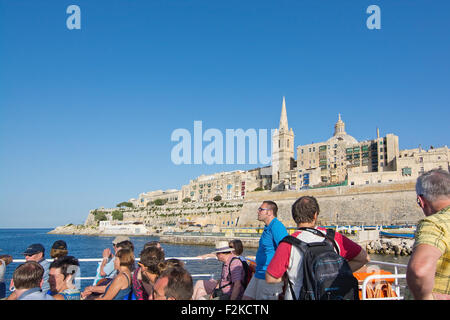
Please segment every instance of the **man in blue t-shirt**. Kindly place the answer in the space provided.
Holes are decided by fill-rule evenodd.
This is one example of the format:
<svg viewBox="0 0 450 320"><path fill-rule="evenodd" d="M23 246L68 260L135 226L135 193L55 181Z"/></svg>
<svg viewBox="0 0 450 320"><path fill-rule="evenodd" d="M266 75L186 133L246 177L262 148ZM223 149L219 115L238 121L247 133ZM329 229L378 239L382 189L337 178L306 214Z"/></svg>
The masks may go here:
<svg viewBox="0 0 450 320"><path fill-rule="evenodd" d="M278 300L278 296L282 293L283 283L268 284L265 280L266 269L274 255L279 243L288 233L285 227L277 218L277 214L278 208L275 202L271 201L264 201L258 209L258 221L264 222L265 226L259 242L259 246L256 256L256 268L255 273L247 287L246 291L244 293L243 300L255 299L258 300Z"/></svg>

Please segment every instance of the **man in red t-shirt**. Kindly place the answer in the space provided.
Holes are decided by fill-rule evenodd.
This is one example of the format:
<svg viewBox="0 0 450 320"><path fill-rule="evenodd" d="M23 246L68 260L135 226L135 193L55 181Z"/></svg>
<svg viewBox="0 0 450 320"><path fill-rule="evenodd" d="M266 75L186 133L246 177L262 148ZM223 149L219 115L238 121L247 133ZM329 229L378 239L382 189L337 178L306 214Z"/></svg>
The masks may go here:
<svg viewBox="0 0 450 320"><path fill-rule="evenodd" d="M302 260L302 254L297 248L288 243L280 242L275 254L268 267L266 273L266 282L271 283L278 283L284 280L282 275L287 274L295 292L299 292L301 288L303 279ZM325 233L327 229L316 227L317 218L320 211L317 201L314 197L308 196L303 196L296 200L292 206L292 216L298 228L305 227L314 228ZM339 254L346 259L353 273L370 261L366 251L357 244L343 235L335 232L335 241L339 248ZM308 243L322 241L326 239L306 230L302 231L299 230L291 235ZM291 290L285 290L285 300L292 300Z"/></svg>

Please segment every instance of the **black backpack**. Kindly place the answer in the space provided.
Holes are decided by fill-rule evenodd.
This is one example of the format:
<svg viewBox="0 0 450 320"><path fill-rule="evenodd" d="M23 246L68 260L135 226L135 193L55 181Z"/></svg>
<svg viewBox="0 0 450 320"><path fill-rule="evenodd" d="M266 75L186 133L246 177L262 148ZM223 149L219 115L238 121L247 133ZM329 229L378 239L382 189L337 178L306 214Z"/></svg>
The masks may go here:
<svg viewBox="0 0 450 320"><path fill-rule="evenodd" d="M243 280L241 282L244 288L245 289L246 289L251 278L251 271L249 266L247 262L242 260L238 257L233 257L230 262L229 265L229 272L228 276L229 276L231 280L231 262L232 264L233 260L238 259L242 264L244 271L245 275ZM220 286L219 289L221 289L230 285L231 285L231 282L223 286Z"/></svg>
<svg viewBox="0 0 450 320"><path fill-rule="evenodd" d="M328 229L326 234L312 228L299 228L299 230L304 230L325 238L326 240L319 242L307 243L289 235L285 237L282 241L293 245L298 248L303 254L302 264L303 266L303 284L298 297L294 292L291 281L288 279L290 290L294 300L359 300L358 287L358 281L354 276L346 260L337 253L340 250L334 240L335 232L333 229Z"/></svg>

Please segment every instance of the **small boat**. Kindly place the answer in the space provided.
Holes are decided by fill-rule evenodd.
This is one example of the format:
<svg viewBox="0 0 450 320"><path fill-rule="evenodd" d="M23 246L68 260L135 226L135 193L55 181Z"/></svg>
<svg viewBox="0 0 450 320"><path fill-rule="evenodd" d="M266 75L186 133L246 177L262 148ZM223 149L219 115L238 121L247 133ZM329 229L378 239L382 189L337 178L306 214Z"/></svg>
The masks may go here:
<svg viewBox="0 0 450 320"><path fill-rule="evenodd" d="M410 239L414 238L414 232L388 232L380 231L380 236L385 237L403 238L410 238Z"/></svg>

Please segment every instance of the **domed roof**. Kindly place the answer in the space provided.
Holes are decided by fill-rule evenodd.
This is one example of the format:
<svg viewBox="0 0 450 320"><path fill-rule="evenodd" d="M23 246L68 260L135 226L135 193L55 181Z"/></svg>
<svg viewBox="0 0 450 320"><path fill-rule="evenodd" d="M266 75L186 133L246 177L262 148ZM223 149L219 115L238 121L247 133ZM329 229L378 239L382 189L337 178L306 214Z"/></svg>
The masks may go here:
<svg viewBox="0 0 450 320"><path fill-rule="evenodd" d="M331 145L332 144L347 144L345 145L357 144L358 142L355 138L347 134L337 134L327 140L327 143Z"/></svg>
<svg viewBox="0 0 450 320"><path fill-rule="evenodd" d="M345 144L349 145L350 144L355 144L359 142L353 137L349 135L345 132L345 123L341 120L341 116L339 112L337 123L335 125L335 131L333 137L330 138L327 142L327 143L332 144Z"/></svg>

